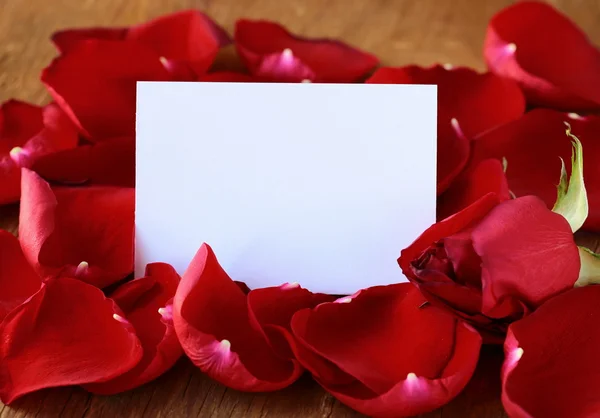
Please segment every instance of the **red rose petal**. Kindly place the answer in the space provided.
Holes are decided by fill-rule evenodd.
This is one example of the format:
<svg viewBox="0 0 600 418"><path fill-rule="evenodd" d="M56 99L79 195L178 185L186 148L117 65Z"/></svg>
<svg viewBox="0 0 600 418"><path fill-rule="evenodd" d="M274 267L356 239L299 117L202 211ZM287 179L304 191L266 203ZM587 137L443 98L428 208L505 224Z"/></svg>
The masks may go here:
<svg viewBox="0 0 600 418"><path fill-rule="evenodd" d="M0 229L0 322L13 309L21 304L39 290L42 282L40 278L33 269L27 262L22 252L18 239L8 232Z"/></svg>
<svg viewBox="0 0 600 418"><path fill-rule="evenodd" d="M506 158L508 165L506 174L511 191L517 196L537 195L552 209L556 199L556 186L559 181L561 166L560 158L567 162L571 159L572 148L570 139L565 135L565 120L571 124L573 133L581 140L584 152L584 175L587 189L590 212L583 228L592 231L600 231L600 187L600 165L594 163L600 156L600 142L596 140L600 131L600 117L594 116L581 117L574 114L566 114L551 110L537 109L526 114L520 119L492 131L473 141L471 168L486 158ZM566 164L568 173L570 173L570 164Z"/></svg>
<svg viewBox="0 0 600 418"><path fill-rule="evenodd" d="M446 403L460 392L471 377L478 359L481 339L478 333L455 318L434 307L423 307L424 299L412 284L404 284L376 287L364 290L347 302L322 304L311 310L307 309L297 312L292 321L292 330L303 345L356 379L353 383L347 384L319 380L320 384L342 402L367 415L377 417L391 417L410 416L432 410Z"/></svg>
<svg viewBox="0 0 600 418"><path fill-rule="evenodd" d="M535 105L565 110L600 110L600 52L576 25L550 5L540 2L523 1L504 9L494 16L489 23L484 46L485 59L490 70L502 76L518 81L530 102Z"/></svg>
<svg viewBox="0 0 600 418"><path fill-rule="evenodd" d="M45 155L58 151L75 147L78 141L78 136L75 128L62 111L54 103L42 108L15 100L11 100L0 106L0 204L16 202L20 196L21 167L30 167L36 160Z"/></svg>
<svg viewBox="0 0 600 418"><path fill-rule="evenodd" d="M85 145L72 149L58 152L40 157L30 168L49 182L67 185L106 185L124 187L135 187L135 138L121 137L106 140L95 144Z"/></svg>
<svg viewBox="0 0 600 418"><path fill-rule="evenodd" d="M145 277L134 280L121 286L110 296L123 311L126 318L135 329L136 334L140 340L143 348L143 357L135 367L126 373L114 379L100 383L86 384L85 389L91 392L101 394L113 394L135 388L156 378L171 368L183 353L172 324L172 319L169 313L171 307L170 302L175 294L176 289L179 282L179 276L169 264L156 263L147 265Z"/></svg>
<svg viewBox="0 0 600 418"><path fill-rule="evenodd" d="M175 65L182 65L188 67L197 75L204 74L212 64L221 46L230 42L227 33L207 16L199 11L195 10L188 10L161 17L141 25L131 27L127 35L127 40L136 41L151 47L160 55L175 63Z"/></svg>
<svg viewBox="0 0 600 418"><path fill-rule="evenodd" d="M85 136L94 141L121 136L133 136L135 131L136 81L159 81L170 80L171 76L161 61L159 55L148 47L136 42L126 42L103 40L90 40L77 43L63 55L55 59L43 72L41 78L55 100L74 122Z"/></svg>
<svg viewBox="0 0 600 418"><path fill-rule="evenodd" d="M275 390L288 386L300 376L303 370L297 362L278 356L265 337L264 333L259 330L256 317L252 317L248 305L248 298L240 287L230 279L220 266L211 248L205 243L198 252L183 276L174 299L173 314L175 329L185 352L192 362L211 378L233 389L247 391L268 391ZM285 299L272 300L273 305L286 304Z"/></svg>
<svg viewBox="0 0 600 418"><path fill-rule="evenodd" d="M42 277L60 275L73 276L99 287L104 287L124 278L133 271L134 197L134 190L129 188L96 187L80 188L57 188L52 190L49 185L36 174L29 170L23 168L22 179L22 195L20 212L19 233L22 248L27 259Z"/></svg>
<svg viewBox="0 0 600 418"><path fill-rule="evenodd" d="M131 327L122 317L120 311L111 299L106 299L100 290L78 280L67 278L58 278L47 281L40 290L24 303L10 312L0 325L0 333L3 337L0 341L0 399L6 404L25 394L44 388L69 385L74 385L107 380L124 373L136 365L142 356L141 346Z"/></svg>
<svg viewBox="0 0 600 418"><path fill-rule="evenodd" d="M262 20L256 21L241 19L236 24L234 39L239 54L250 72L254 74L261 73L264 77L268 72L275 80L279 72L270 73L266 70L274 64L268 64L268 60L276 60L285 57L274 55L284 53L289 59L289 54L305 66L301 67L296 63L294 67L302 70L305 75L314 74L309 80L319 82L352 82L359 79L376 67L379 61L375 56L354 48L341 42L327 39L312 39L300 37L292 34L278 24Z"/></svg>
<svg viewBox="0 0 600 418"><path fill-rule="evenodd" d="M549 210L541 200L533 196L527 196L501 203L491 210L487 216L474 228L471 234L474 249L481 258L482 304L482 313L491 317L498 318L505 316L504 309L513 310L506 307L516 302L524 303L531 308L536 308L553 296L573 287L579 276L580 264L579 252L569 224L564 217Z"/></svg>
<svg viewBox="0 0 600 418"><path fill-rule="evenodd" d="M510 199L510 192L502 164L500 160L492 159L486 159L477 164L473 170L458 177L444 193L438 197L437 204L437 219L442 220L460 211L488 193L495 193L502 200L506 200Z"/></svg>
<svg viewBox="0 0 600 418"><path fill-rule="evenodd" d="M299 82L315 80L317 75L298 58L294 56L290 49L286 49L282 52L270 54L265 56L257 70L255 75L260 78L270 81L289 82Z"/></svg>
<svg viewBox="0 0 600 418"><path fill-rule="evenodd" d="M522 93L514 82L505 80L490 73L480 74L468 68L459 68L448 70L441 66L437 65L429 68L410 66L398 68L379 68L366 83L389 84L438 84L438 167L438 195L446 190L466 165L469 157L469 140L484 132L509 121L517 119L525 112L525 102Z"/></svg>
<svg viewBox="0 0 600 418"><path fill-rule="evenodd" d="M597 327L600 316L600 286L588 286L571 290L550 300L529 316L510 325L505 345L506 358L502 372L503 388L502 399L504 407L511 417L591 417L597 415L600 402L600 393L597 388L597 381L600 374L600 363L596 360L600 349L600 333L594 331Z"/></svg>
<svg viewBox="0 0 600 418"><path fill-rule="evenodd" d="M272 287L252 290L248 295L248 308L251 322L258 331L262 332L274 351L282 358L294 359L293 351L290 346L290 341L293 345L290 323L292 317L298 310L313 307L321 303L335 301L335 296L323 294L314 294L294 283L290 283L277 287Z"/></svg>
<svg viewBox="0 0 600 418"><path fill-rule="evenodd" d="M164 57L170 68L177 74L190 74L201 75L211 66L218 52L219 48L232 42L227 33L206 15L197 10L187 10L159 17L145 23L127 28L99 28L71 29L58 32L52 36L52 40L60 51L64 54L81 42L87 40L116 40L138 42L152 49L160 56Z"/></svg>
<svg viewBox="0 0 600 418"><path fill-rule="evenodd" d="M96 39L97 40L114 40L112 41L123 40L127 37L128 28L111 28L95 27L93 28L76 28L63 30L56 32L51 36L51 40L57 48L61 54L65 54L79 43L83 41Z"/></svg>

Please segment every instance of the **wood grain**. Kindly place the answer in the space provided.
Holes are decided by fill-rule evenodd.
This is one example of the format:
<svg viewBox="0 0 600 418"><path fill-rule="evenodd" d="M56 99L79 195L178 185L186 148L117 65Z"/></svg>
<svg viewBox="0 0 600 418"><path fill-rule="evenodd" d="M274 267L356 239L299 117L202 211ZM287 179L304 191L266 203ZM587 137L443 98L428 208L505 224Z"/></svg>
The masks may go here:
<svg viewBox="0 0 600 418"><path fill-rule="evenodd" d="M39 74L56 53L49 41L50 35L60 28L87 26L117 26L138 23L165 13L188 8L201 8L231 32L237 17L275 19L297 33L309 36L325 36L339 38L378 55L386 65L449 63L484 69L481 52L487 20L498 10L514 2L509 0L352 0L52 0L0 0L0 101L16 98L39 104L47 103L48 97L39 81ZM275 418L298 417L360 417L327 394L307 376L288 389L270 394L250 394L233 391L209 380L183 358L174 368L157 380L135 390L111 397L93 396L78 388L62 388L46 390L26 396L9 407L0 404L0 418L17 417L227 417ZM502 351L497 347L484 347L477 372L468 387L450 404L423 417L497 418L506 416L499 401L499 368L502 361ZM600 44L600 2L589 0L555 0L550 2L566 13L586 31L595 43ZM15 232L18 206L0 207L0 227Z"/></svg>

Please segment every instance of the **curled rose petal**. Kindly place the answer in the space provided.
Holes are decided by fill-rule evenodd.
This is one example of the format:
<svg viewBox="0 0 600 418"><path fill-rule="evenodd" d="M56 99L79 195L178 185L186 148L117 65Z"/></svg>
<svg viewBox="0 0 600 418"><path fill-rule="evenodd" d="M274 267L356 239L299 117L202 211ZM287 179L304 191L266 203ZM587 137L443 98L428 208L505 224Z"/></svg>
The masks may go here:
<svg viewBox="0 0 600 418"><path fill-rule="evenodd" d="M491 19L488 27L484 45L485 59L490 70L502 76L518 81L531 104L565 110L600 110L600 52L581 29L550 5L541 2L523 1L502 10Z"/></svg>
<svg viewBox="0 0 600 418"><path fill-rule="evenodd" d="M359 50L338 41L326 39L312 39L300 37L292 34L278 24L262 20L256 21L242 19L237 21L234 38L236 47L240 56L252 74L257 74L277 80L281 80L282 75L287 79L302 80L301 76L311 81L322 82L353 82L363 77L376 67L379 61L375 56Z"/></svg>
<svg viewBox="0 0 600 418"><path fill-rule="evenodd" d="M41 286L41 279L27 262L22 252L18 239L8 232L0 229L0 322L13 309L21 304L35 293Z"/></svg>
<svg viewBox="0 0 600 418"><path fill-rule="evenodd" d="M30 263L42 277L59 275L72 276L99 287L104 287L124 278L133 271L134 197L134 189L96 186L84 188L52 188L36 174L29 170L23 168L22 179L22 194L19 224L19 237L24 254Z"/></svg>
<svg viewBox="0 0 600 418"><path fill-rule="evenodd" d="M203 74L213 62L218 52L219 48L231 42L226 32L206 15L197 10L185 10L157 18L145 23L127 28L107 28L71 29L58 32L52 36L52 40L62 53L66 53L82 41L93 39L127 41L140 43L152 49L167 61L169 69L173 69L176 74L189 74L190 71L197 75Z"/></svg>
<svg viewBox="0 0 600 418"><path fill-rule="evenodd" d="M0 325L0 382L0 399L7 404L25 394L44 388L89 383L111 379L124 373L136 365L141 358L142 348L130 324L124 320L121 313L112 300L106 298L100 290L83 282L69 278L57 278L45 282L41 289L25 302L11 311Z"/></svg>
<svg viewBox="0 0 600 418"><path fill-rule="evenodd" d="M487 159L482 161L470 172L465 172L454 181L448 189L437 199L437 219L442 220L460 211L476 201L480 198L489 193L494 193L502 200L508 200L511 196L503 166L500 160L494 159Z"/></svg>
<svg viewBox="0 0 600 418"><path fill-rule="evenodd" d="M83 135L93 141L122 136L135 136L136 81L168 81L172 78L157 53L148 47L137 42L126 42L106 40L88 40L77 43L64 54L55 59L43 72L41 78L56 102L77 126Z"/></svg>
<svg viewBox="0 0 600 418"><path fill-rule="evenodd" d="M315 377L322 386L339 400L360 412L372 417L398 417L411 416L438 408L449 401L462 390L473 374L479 355L481 339L478 333L461 321L432 306L423 306L425 300L414 286L408 283L375 287L364 290L345 303L324 303L313 309L305 309L296 313L292 320L292 329L301 346L313 353L307 357L300 350L298 359L309 369L330 367L331 371L328 375L322 373ZM320 360L319 366L314 363L315 358Z"/></svg>
<svg viewBox="0 0 600 418"><path fill-rule="evenodd" d="M395 68L380 68L368 79L366 83L389 84L436 84L438 88L438 155L438 195L446 190L467 164L469 157L469 140L480 134L521 116L526 108L524 98L516 83L501 78L489 73L480 74L473 70L466 68L447 69L442 66L437 65L429 68L414 66Z"/></svg>
<svg viewBox="0 0 600 418"><path fill-rule="evenodd" d="M10 100L0 106L0 204L18 201L20 196L21 167L29 167L41 157L58 151L76 147L78 140L78 135L75 128L66 115L53 103L42 108L15 100Z"/></svg>
<svg viewBox="0 0 600 418"><path fill-rule="evenodd" d="M508 164L506 174L511 191L517 196L535 195L541 198L549 208L553 207L557 197L556 185L560 182L561 158L568 162L571 157L572 148L570 139L565 135L565 121L571 125L573 134L581 140L586 160L592 162L584 165L583 172L587 189L589 208L589 215L582 228L589 231L600 231L600 165L592 163L600 157L600 143L597 139L600 128L600 116L582 116L572 113L567 114L556 111L543 109L534 109L518 120L507 124L479 137L473 142L472 159L467 170L471 170L481 161L488 158L505 158ZM566 164L567 171L570 175L570 164Z"/></svg>
<svg viewBox="0 0 600 418"><path fill-rule="evenodd" d="M175 329L185 352L194 364L213 379L233 389L247 391L272 391L288 386L300 376L304 370L292 356L284 338L289 334L287 320L297 308L311 306L319 300L302 289L288 289L281 287L277 290L261 289L256 295L251 291L249 295L222 270L210 246L203 244L183 276L174 299L173 314Z"/></svg>
<svg viewBox="0 0 600 418"><path fill-rule="evenodd" d="M502 374L503 387L502 394L503 405L511 417L527 418L536 417L591 417L597 415L600 395L597 389L597 379L600 374L600 365L596 359L600 348L600 334L595 332L600 314L600 286L587 286L571 290L550 300L529 316L511 325L505 343L505 361Z"/></svg>
<svg viewBox="0 0 600 418"><path fill-rule="evenodd" d="M124 187L135 187L135 139L130 137L111 138L95 144L83 145L73 149L58 152L38 158L32 165L30 169L49 182L66 185L106 185Z"/></svg>
<svg viewBox="0 0 600 418"><path fill-rule="evenodd" d="M179 282L179 276L169 264L156 263L147 265L146 276L126 283L119 287L111 296L124 313L124 317L134 328L143 348L143 356L139 363L131 370L111 380L100 383L86 384L85 389L91 392L101 394L113 394L135 388L156 378L172 367L183 353L173 327L172 318L169 312L171 308L171 302Z"/></svg>

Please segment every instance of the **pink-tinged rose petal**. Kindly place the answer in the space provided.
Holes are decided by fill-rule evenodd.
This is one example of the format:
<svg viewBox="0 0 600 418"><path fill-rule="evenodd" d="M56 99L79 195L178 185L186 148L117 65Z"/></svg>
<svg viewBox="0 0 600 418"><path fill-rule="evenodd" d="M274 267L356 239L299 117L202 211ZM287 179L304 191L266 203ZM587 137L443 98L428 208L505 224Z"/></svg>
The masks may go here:
<svg viewBox="0 0 600 418"><path fill-rule="evenodd" d="M293 58L294 75L302 74L312 75L311 81L322 82L353 82L365 76L378 65L378 59L374 56L338 41L326 39L312 39L300 37L292 34L278 24L262 20L255 21L243 19L237 21L234 38L236 47L241 58L252 74L270 75L275 81L284 64L280 62L275 65L268 60L278 61L283 58L289 61L290 53ZM276 72L266 71L275 68ZM289 71L286 76L290 76Z"/></svg>
<svg viewBox="0 0 600 418"><path fill-rule="evenodd" d="M174 74L192 78L204 74L214 61L220 47L227 45L232 41L223 29L207 16L198 10L186 10L163 16L144 23L127 28L102 28L70 29L58 32L52 36L52 40L62 54L67 53L79 43L86 40L117 40L127 42L137 42L150 48L163 58L168 69Z"/></svg>
<svg viewBox="0 0 600 418"><path fill-rule="evenodd" d="M21 167L29 167L42 157L58 151L77 147L78 137L75 127L64 113L53 103L42 108L15 100L11 100L0 106L0 204L16 202L20 198Z"/></svg>
<svg viewBox="0 0 600 418"><path fill-rule="evenodd" d="M481 259L482 313L492 318L500 318L506 315L505 309L511 310L510 305L523 303L533 310L552 297L573 287L579 276L580 264L579 252L570 226L564 217L549 210L541 200L533 196L526 196L501 203L490 211L472 231L471 236L473 249Z"/></svg>
<svg viewBox="0 0 600 418"><path fill-rule="evenodd" d="M488 27L484 45L485 60L490 70L499 75L517 81L523 89L528 100L533 105L566 110L600 110L600 52L581 29L551 6L542 2L523 1L502 10L491 19Z"/></svg>
<svg viewBox="0 0 600 418"><path fill-rule="evenodd" d="M42 282L40 278L33 269L27 262L22 252L18 239L8 232L0 229L0 322L13 309L21 304L39 290Z"/></svg>
<svg viewBox="0 0 600 418"><path fill-rule="evenodd" d="M489 73L481 74L467 68L454 68L449 70L441 66L437 65L429 68L414 66L394 68L379 68L366 83L387 84L436 84L438 88L438 168L438 195L446 190L467 164L469 157L469 140L487 131L512 120L518 119L525 112L525 100L516 83L501 78Z"/></svg>
<svg viewBox="0 0 600 418"><path fill-rule="evenodd" d="M411 416L432 410L446 403L460 392L473 374L479 355L481 339L478 333L461 321L430 305L424 305L425 300L412 284L404 283L396 285L375 287L364 290L348 303L324 303L313 309L304 309L295 314L292 320L292 330L302 346L311 351L316 358L321 358L320 368L328 366L333 369L330 375L321 374L317 379L322 386L342 402L362 413L375 417L398 417ZM355 379L350 382L338 381L341 371ZM300 362L312 362L312 357L300 356ZM312 363L305 366L310 369L315 367Z"/></svg>
<svg viewBox="0 0 600 418"><path fill-rule="evenodd" d="M496 159L487 159L480 162L472 171L464 173L455 180L448 189L437 199L437 219L442 220L460 211L476 201L480 198L489 193L494 193L502 200L507 200L511 197L509 188L503 166L501 161Z"/></svg>
<svg viewBox="0 0 600 418"><path fill-rule="evenodd" d="M49 182L64 185L104 185L124 187L135 187L135 139L130 137L120 137L106 140L95 144L83 145L73 149L58 152L38 158L32 165L30 169Z"/></svg>
<svg viewBox="0 0 600 418"><path fill-rule="evenodd" d="M29 170L23 168L22 179L22 194L19 224L19 237L24 254L29 262L42 277L59 275L72 276L99 287L104 287L124 278L133 271L134 217L134 189L96 186L84 188L71 188L65 187L53 189L36 174Z"/></svg>
<svg viewBox="0 0 600 418"><path fill-rule="evenodd" d="M535 195L541 198L549 208L553 207L557 197L556 186L559 182L561 167L560 157L566 162L570 161L572 149L571 142L565 134L565 121L571 125L573 134L581 140L587 162L584 166L584 176L587 189L590 211L583 228L590 231L600 231L600 165L594 163L600 156L600 143L597 139L600 131L600 116L582 116L543 109L535 109L525 115L519 120L509 123L482 136L473 142L472 159L467 170L471 170L481 161L489 158L506 159L508 165L506 173L510 189L516 196ZM570 173L571 167L567 162L566 172Z"/></svg>
<svg viewBox="0 0 600 418"><path fill-rule="evenodd" d="M173 314L175 329L185 352L195 365L215 380L237 390L250 391L268 391L280 389L293 383L304 370L291 355L285 337L290 335L286 322L296 308L311 306L318 301L319 296L312 296L302 289L281 289L277 290L261 289L247 295L239 285L230 279L220 266L211 248L205 243L199 250L183 276L174 299Z"/></svg>
<svg viewBox="0 0 600 418"><path fill-rule="evenodd" d="M123 320L121 312L111 299L106 299L100 290L83 282L69 278L57 278L45 282L41 289L25 302L10 312L0 324L0 400L8 404L23 395L43 388L81 384L108 380L127 372L138 363L142 355L142 348L130 324Z"/></svg>
<svg viewBox="0 0 600 418"><path fill-rule="evenodd" d="M256 76L265 80L285 82L298 82L315 80L316 77L313 71L304 64L300 59L296 57L290 49L286 49L279 53L275 53L265 56L260 65L256 71Z"/></svg>
<svg viewBox="0 0 600 418"><path fill-rule="evenodd" d="M127 42L95 39L77 43L64 54L55 59L42 73L41 79L57 103L79 128L82 134L92 141L97 141L120 136L135 136L136 81L170 81L172 77L163 64L158 54L150 48L138 42Z"/></svg>
<svg viewBox="0 0 600 418"><path fill-rule="evenodd" d="M600 334L595 332L600 316L600 286L587 286L573 289L550 300L529 316L511 325L505 343L505 361L502 374L503 387L502 396L503 405L511 417L520 418L545 417L567 417L578 418L597 416L600 394L597 389L597 380L600 373L600 365L597 360L598 353L600 349Z"/></svg>
<svg viewBox="0 0 600 418"><path fill-rule="evenodd" d="M156 263L147 265L146 276L126 283L118 288L111 296L124 313L125 319L134 327L136 335L140 339L143 349L143 357L135 367L124 374L108 381L86 385L85 389L91 392L101 394L112 394L125 391L139 386L156 378L171 368L183 353L173 327L172 318L170 314L171 302L179 282L179 276L169 264Z"/></svg>

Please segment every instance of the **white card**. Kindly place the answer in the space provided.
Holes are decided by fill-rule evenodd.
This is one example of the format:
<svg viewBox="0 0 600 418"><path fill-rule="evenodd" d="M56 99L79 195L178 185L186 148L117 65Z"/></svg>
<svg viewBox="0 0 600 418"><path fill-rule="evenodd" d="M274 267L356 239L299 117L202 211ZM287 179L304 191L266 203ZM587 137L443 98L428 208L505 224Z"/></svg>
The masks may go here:
<svg viewBox="0 0 600 418"><path fill-rule="evenodd" d="M406 281L396 261L401 251L435 221L436 185L436 85L205 83L139 82L137 97L136 277L143 275L145 264L152 262L169 262L182 275L203 241L212 247L220 263L232 279L245 282L252 288L296 282L312 291L346 295L369 286Z"/></svg>

